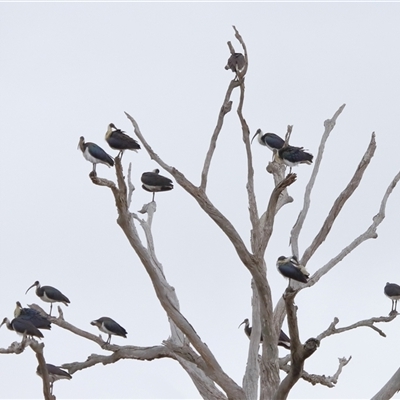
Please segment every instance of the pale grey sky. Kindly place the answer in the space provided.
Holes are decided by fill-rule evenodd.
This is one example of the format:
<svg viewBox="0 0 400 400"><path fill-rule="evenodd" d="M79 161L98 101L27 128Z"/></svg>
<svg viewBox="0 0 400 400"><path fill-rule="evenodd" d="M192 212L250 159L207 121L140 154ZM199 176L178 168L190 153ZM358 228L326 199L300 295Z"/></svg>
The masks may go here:
<svg viewBox="0 0 400 400"><path fill-rule="evenodd" d="M2 266L1 315L11 318L17 299L24 304L35 302L48 309L32 292L24 292L35 280L59 288L72 302L63 309L66 320L95 334L99 333L89 322L104 315L112 317L128 330L128 339L116 338L113 343L146 346L158 344L169 336L169 326L143 267L116 223L116 209L109 189L94 186L88 178L91 166L76 148L81 134L115 156L103 138L110 121L133 136L133 130L123 111L135 117L155 152L197 184L205 154L232 73L224 69L229 53L226 43L229 39L239 51L231 25L236 25L247 45L249 56L244 113L252 132L258 128L284 135L288 123L294 125L291 143L317 153L324 120L331 117L341 104L347 104L327 144L324 159L312 198L312 208L300 242L301 252L309 245L337 195L345 188L368 144L372 131L376 131L377 151L360 187L346 205L329 238L307 266L311 273L327 262L370 224L388 184L399 169L398 115L400 107L400 61L398 48L400 3L0 3L0 59L2 140L0 257ZM170 283L176 289L182 311L231 377L241 384L246 362L248 341L238 323L250 315L250 275L240 263L229 242L210 219L201 212L192 200L176 185L173 191L156 195L158 208L153 225L157 253ZM380 227L378 240L367 241L311 289L301 292L295 301L299 308L300 334L303 341L324 331L336 315L344 325L375 316L387 315L391 306L382 289L387 281L400 283L397 255L400 193L397 188L387 204L387 218ZM387 333L387 339L366 328L326 339L304 368L310 373L332 375L337 369L337 357L353 357L334 390L301 382L292 391L292 399L370 398L398 368L398 320L381 327ZM192 382L176 363L165 359L152 362L126 361L79 371L72 380L55 383L56 398L199 398ZM249 235L244 156L239 123L234 111L227 116L211 169L209 196L248 242ZM266 259L275 302L288 284L274 268L278 255L289 254L288 237L302 204L302 195L312 167L297 167L298 182L289 189L296 201L280 211ZM0 356L1 398L41 398L41 380L35 375L36 357L28 348L22 355ZM84 360L92 353L107 354L96 345L54 326L51 332L45 332L45 357L52 364ZM156 167L144 151L124 154L123 164L132 163L135 190L132 211L139 210L152 196L140 188L140 174ZM266 204L274 182L264 169L271 156L269 150L252 143L258 204ZM0 331L0 347L6 347L19 337L3 327ZM100 164L99 175L113 180L114 170ZM233 96L235 110L239 95Z"/></svg>

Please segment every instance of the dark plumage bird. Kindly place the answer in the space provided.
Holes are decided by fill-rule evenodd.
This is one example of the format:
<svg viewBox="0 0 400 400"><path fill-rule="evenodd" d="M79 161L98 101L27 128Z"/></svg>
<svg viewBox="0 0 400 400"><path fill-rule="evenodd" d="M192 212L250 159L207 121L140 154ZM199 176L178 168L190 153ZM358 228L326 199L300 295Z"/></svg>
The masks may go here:
<svg viewBox="0 0 400 400"><path fill-rule="evenodd" d="M301 282L306 283L308 282L309 274L305 267L297 262L297 258L294 256L288 258L284 256L280 256L277 261L277 267L280 273L285 277L289 279L289 287L291 279Z"/></svg>
<svg viewBox="0 0 400 400"><path fill-rule="evenodd" d="M53 384L54 382L62 379L66 379L68 380L72 379L72 376L67 372L56 366L52 364L46 364L46 368L48 373L50 386L50 391L52 395L53 391ZM38 365L36 372L38 376L42 377L42 372L40 366Z"/></svg>
<svg viewBox="0 0 400 400"><path fill-rule="evenodd" d="M27 290L25 294L26 294L31 288L36 286L36 290L35 292L38 297L43 301L51 303L50 311L49 313L51 316L52 307L52 303L59 302L60 302L68 306L68 303L70 303L69 299L57 289L51 286L42 286L41 288L39 281L35 281L33 285L30 286Z"/></svg>
<svg viewBox="0 0 400 400"><path fill-rule="evenodd" d="M303 147L297 147L287 145L289 146L282 147L277 153L278 158L286 165L290 167L290 173L292 168L292 167L303 163L308 165L312 164L313 155L305 151Z"/></svg>
<svg viewBox="0 0 400 400"><path fill-rule="evenodd" d="M387 282L385 287L384 290L385 295L391 299L392 301L392 307L391 312L397 312L397 302L400 298L400 286L394 283L391 283Z"/></svg>
<svg viewBox="0 0 400 400"><path fill-rule="evenodd" d="M0 328L4 323L8 329L12 330L21 335L25 335L29 336L33 338L34 336L39 338L43 338L44 337L40 330L38 330L32 323L27 320L20 318L15 318L10 322L8 318L4 318L1 324L0 323Z"/></svg>
<svg viewBox="0 0 400 400"><path fill-rule="evenodd" d="M240 53L233 53L229 58L225 67L226 70L230 69L234 72L238 72L242 70L244 68L245 64L245 57Z"/></svg>
<svg viewBox="0 0 400 400"><path fill-rule="evenodd" d="M111 148L115 150L119 150L121 152L117 155L122 158L123 152L126 150L131 150L136 152L141 148L138 142L126 134L126 133L119 129L117 129L113 123L109 123L107 131L105 135L105 139Z"/></svg>
<svg viewBox="0 0 400 400"><path fill-rule="evenodd" d="M16 301L16 307L14 313L14 317L26 320L33 324L37 328L51 330L51 322L47 318L43 316L37 311L31 308L23 308L20 302Z"/></svg>
<svg viewBox="0 0 400 400"><path fill-rule="evenodd" d="M169 191L173 189L173 184L172 180L159 174L159 169L156 169L151 172L147 172L143 173L141 177L142 187L145 190L153 193L153 197L152 201L154 201L155 192Z"/></svg>
<svg viewBox="0 0 400 400"><path fill-rule="evenodd" d="M126 338L127 332L124 328L115 321L112 319L108 317L102 317L98 319L91 322L91 325L96 326L97 326L99 330L109 335L108 339L106 343L110 344L111 340L111 335L121 336L122 337Z"/></svg>
<svg viewBox="0 0 400 400"><path fill-rule="evenodd" d="M104 151L101 147L94 143L90 142L85 142L84 136L81 136L78 146L82 152L85 159L93 164L93 172L96 172L96 164L100 163L106 165L110 167L114 166L114 162L113 158Z"/></svg>
<svg viewBox="0 0 400 400"><path fill-rule="evenodd" d="M262 145L267 147L272 151L276 150L280 150L283 146L285 142L283 139L274 133L266 133L264 134L261 129L258 129L253 137L251 141L251 143L258 134L258 142Z"/></svg>
<svg viewBox="0 0 400 400"><path fill-rule="evenodd" d="M278 345L290 350L290 339L281 329L278 341ZM252 329L249 324L249 319L246 318L239 326L239 327L244 324L245 324L244 329L245 334L247 335L250 340ZM260 343L262 343L263 339L263 337L261 333Z"/></svg>

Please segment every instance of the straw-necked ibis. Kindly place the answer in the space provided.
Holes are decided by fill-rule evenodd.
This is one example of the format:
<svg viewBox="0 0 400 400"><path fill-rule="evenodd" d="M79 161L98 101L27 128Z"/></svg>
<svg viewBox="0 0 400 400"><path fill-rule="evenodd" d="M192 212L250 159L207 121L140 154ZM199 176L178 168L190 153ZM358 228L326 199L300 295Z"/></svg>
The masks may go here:
<svg viewBox="0 0 400 400"><path fill-rule="evenodd" d="M26 336L42 338L44 337L40 330L33 325L32 323L27 320L20 318L14 318L10 323L10 320L6 317L5 317L0 325L0 327L5 324L8 329L11 330L15 331L17 334L22 335L26 335Z"/></svg>
<svg viewBox="0 0 400 400"><path fill-rule="evenodd" d="M153 193L153 197L152 201L154 201L155 192L169 191L173 189L173 184L172 180L159 174L159 169L156 169L151 172L147 172L143 173L141 177L142 187L145 190Z"/></svg>
<svg viewBox="0 0 400 400"><path fill-rule="evenodd" d="M54 382L62 379L66 379L68 380L72 379L72 376L67 372L56 366L55 365L46 363L46 368L48 373L50 386L50 391L52 395L53 391L53 384ZM39 365L38 366L36 372L38 376L42 377L42 371Z"/></svg>
<svg viewBox="0 0 400 400"><path fill-rule="evenodd" d="M303 147L299 147L291 146L287 145L278 150L277 155L279 160L284 164L290 167L290 173L292 168L292 167L301 164L305 164L312 165L313 155L305 151Z"/></svg>
<svg viewBox="0 0 400 400"><path fill-rule="evenodd" d="M16 301L16 307L14 313L14 317L26 320L30 322L37 328L51 330L51 322L47 318L43 316L37 311L31 308L23 308L20 302Z"/></svg>
<svg viewBox="0 0 400 400"><path fill-rule="evenodd" d="M245 57L240 53L233 53L229 58L225 67L226 70L230 69L231 70L236 73L240 71L244 68L245 64Z"/></svg>
<svg viewBox="0 0 400 400"><path fill-rule="evenodd" d="M393 312L397 312L397 302L400 298L400 287L398 284L392 283L387 282L385 287L384 290L385 295L391 299L392 301L392 306L391 313Z"/></svg>
<svg viewBox="0 0 400 400"><path fill-rule="evenodd" d="M281 329L280 334L278 341L278 345L290 350L290 339ZM252 329L249 324L249 319L246 318L239 326L239 327L244 324L245 324L244 329L245 334L247 335L250 340ZM262 343L263 339L263 337L261 333L260 343Z"/></svg>
<svg viewBox="0 0 400 400"><path fill-rule="evenodd" d="M113 158L104 151L101 147L94 143L90 142L85 142L84 136L81 136L78 146L82 152L85 159L93 164L93 172L96 173L96 164L104 164L110 167L114 166L114 162Z"/></svg>
<svg viewBox="0 0 400 400"><path fill-rule="evenodd" d="M67 307L70 302L68 298L57 289L51 286L40 286L39 281L35 281L27 290L25 294L32 288L36 286L36 294L42 301L51 303L50 310L49 314L51 315L52 307L52 303L59 302L64 303Z"/></svg>
<svg viewBox="0 0 400 400"><path fill-rule="evenodd" d="M306 283L308 282L309 274L305 267L303 265L299 264L296 257L290 257L280 256L277 261L277 267L280 273L285 277L289 279L289 287L291 279L301 282Z"/></svg>
<svg viewBox="0 0 400 400"><path fill-rule="evenodd" d="M280 150L283 146L285 142L283 139L274 133L266 133L264 134L261 129L258 129L253 137L251 141L252 142L257 135L258 135L257 139L260 144L267 147L272 151L276 150Z"/></svg>
<svg viewBox="0 0 400 400"><path fill-rule="evenodd" d="M109 145L112 149L120 151L118 155L122 158L123 152L126 150L131 150L136 152L141 148L138 142L129 136L124 132L116 127L112 122L108 126L105 136L105 139Z"/></svg>
<svg viewBox="0 0 400 400"><path fill-rule="evenodd" d="M126 338L127 332L124 328L115 321L112 319L108 317L102 317L98 319L91 322L91 325L96 326L97 326L99 330L109 335L108 339L107 339L106 343L110 344L111 340L111 335L121 336L122 337Z"/></svg>

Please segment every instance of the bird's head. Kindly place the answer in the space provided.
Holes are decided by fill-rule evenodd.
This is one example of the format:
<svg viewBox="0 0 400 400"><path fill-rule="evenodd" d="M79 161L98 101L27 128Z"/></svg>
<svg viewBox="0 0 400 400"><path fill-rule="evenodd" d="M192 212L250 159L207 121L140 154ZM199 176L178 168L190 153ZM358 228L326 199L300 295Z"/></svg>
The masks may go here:
<svg viewBox="0 0 400 400"><path fill-rule="evenodd" d="M288 258L284 256L280 256L277 260L277 265L279 265L283 264L288 261Z"/></svg>
<svg viewBox="0 0 400 400"><path fill-rule="evenodd" d="M239 329L241 325L245 324L245 326L249 325L249 320L247 317L238 327Z"/></svg>
<svg viewBox="0 0 400 400"><path fill-rule="evenodd" d="M16 318L21 314L22 306L20 302L18 300L16 303L16 307L14 311L14 317Z"/></svg>
<svg viewBox="0 0 400 400"><path fill-rule="evenodd" d="M153 173L158 174L160 173L160 170L157 168L153 170Z"/></svg>
<svg viewBox="0 0 400 400"><path fill-rule="evenodd" d="M252 142L257 135L262 135L262 133L261 129L257 129L256 133L254 135L251 140L251 144Z"/></svg>
<svg viewBox="0 0 400 400"><path fill-rule="evenodd" d="M27 289L25 294L27 294L27 293L31 288L35 287L39 288L40 286L40 285L39 281L36 281Z"/></svg>
<svg viewBox="0 0 400 400"><path fill-rule="evenodd" d="M112 123L111 122L108 126L105 136L106 141L110 136L112 133L114 128L115 130L117 129L115 125Z"/></svg>
<svg viewBox="0 0 400 400"><path fill-rule="evenodd" d="M100 322L98 320L94 320L89 323L94 326L99 326L100 324Z"/></svg>
<svg viewBox="0 0 400 400"><path fill-rule="evenodd" d="M83 136L81 136L78 144L77 149L81 149L79 150L84 151L84 148L85 140Z"/></svg>
<svg viewBox="0 0 400 400"><path fill-rule="evenodd" d="M5 324L9 323L9 321L7 317L5 317L2 322L1 321L0 327L4 325Z"/></svg>

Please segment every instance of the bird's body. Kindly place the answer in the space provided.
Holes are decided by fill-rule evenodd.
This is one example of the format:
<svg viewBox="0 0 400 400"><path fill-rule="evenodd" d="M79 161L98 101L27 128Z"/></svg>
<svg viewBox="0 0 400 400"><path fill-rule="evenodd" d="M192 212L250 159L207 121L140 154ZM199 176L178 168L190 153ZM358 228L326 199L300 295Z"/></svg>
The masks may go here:
<svg viewBox="0 0 400 400"><path fill-rule="evenodd" d="M385 287L384 290L385 295L391 299L392 301L392 308L391 312L397 312L397 301L400 300L400 286L394 283L391 283L387 282Z"/></svg>
<svg viewBox="0 0 400 400"><path fill-rule="evenodd" d="M289 287L291 279L295 280L299 282L306 283L308 282L309 274L303 265L299 264L296 257L288 257L280 256L277 261L277 267L280 273L285 277L289 279Z"/></svg>
<svg viewBox="0 0 400 400"><path fill-rule="evenodd" d="M281 346L287 349L290 349L290 339L281 329L280 331L280 335L278 341L278 346ZM246 318L239 326L239 327L244 324L245 324L244 329L245 334L247 335L250 340L252 329L249 324L249 320ZM260 342L261 344L263 341L263 337L261 333Z"/></svg>
<svg viewBox="0 0 400 400"><path fill-rule="evenodd" d="M51 286L40 286L40 285L39 281L35 281L35 283L28 288L26 292L27 293L31 288L36 286L36 290L35 292L38 297L43 301L51 303L50 312L49 314L51 315L52 307L52 303L59 302L60 302L67 306L70 302L70 300L63 294L57 289Z"/></svg>
<svg viewBox="0 0 400 400"><path fill-rule="evenodd" d="M96 326L97 326L99 330L109 335L108 339L106 343L110 344L111 340L111 335L121 336L122 337L126 338L127 332L124 328L115 321L112 319L108 317L102 317L98 319L91 322L91 325Z"/></svg>
<svg viewBox="0 0 400 400"><path fill-rule="evenodd" d="M43 316L37 311L31 308L23 308L20 302L16 302L16 307L14 313L14 317L26 320L33 324L37 328L51 330L51 322L47 318Z"/></svg>
<svg viewBox="0 0 400 400"><path fill-rule="evenodd" d="M84 158L93 164L93 172L96 172L96 164L104 164L110 167L114 166L114 162L113 158L104 151L101 147L94 143L90 142L85 142L84 136L81 136L78 146L82 152Z"/></svg>
<svg viewBox="0 0 400 400"><path fill-rule="evenodd" d="M155 192L169 191L173 189L173 184L172 180L159 174L159 169L156 169L151 172L147 172L143 173L141 177L142 187L145 190L153 193L153 202L154 200L154 196Z"/></svg>
<svg viewBox="0 0 400 400"><path fill-rule="evenodd" d="M141 148L138 142L126 134L126 133L119 129L117 129L113 123L110 123L107 130L105 135L105 139L109 145L112 149L121 151L119 154L122 159L123 152L126 150L131 150L136 152Z"/></svg>
<svg viewBox="0 0 400 400"><path fill-rule="evenodd" d="M283 139L274 133L266 133L264 134L261 129L258 129L253 137L251 141L252 142L257 135L258 135L257 139L260 144L267 147L272 151L276 150L280 150L283 146L285 142Z"/></svg>
<svg viewBox="0 0 400 400"><path fill-rule="evenodd" d="M233 53L229 58L225 67L226 70L230 69L232 71L237 73L243 69L245 65L245 57L240 53Z"/></svg>
<svg viewBox="0 0 400 400"><path fill-rule="evenodd" d="M52 394L53 388L53 384L54 382L62 379L66 379L68 380L72 379L72 376L67 372L56 366L52 364L46 364L46 367L48 374L50 386L50 391ZM38 376L42 377L42 372L40 366L38 366L36 372Z"/></svg>
<svg viewBox="0 0 400 400"><path fill-rule="evenodd" d="M22 335L26 335L32 337L42 338L44 337L40 330L33 325L32 323L27 320L17 317L19 318L15 318L10 322L9 318L4 318L1 324L0 323L0 328L4 323L8 329L11 330L15 331L17 334Z"/></svg>
<svg viewBox="0 0 400 400"><path fill-rule="evenodd" d="M312 164L313 155L305 151L303 147L297 147L288 145L281 148L277 153L278 158L282 163L291 168L300 164L308 164L308 165Z"/></svg>

